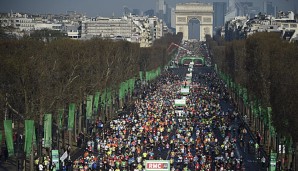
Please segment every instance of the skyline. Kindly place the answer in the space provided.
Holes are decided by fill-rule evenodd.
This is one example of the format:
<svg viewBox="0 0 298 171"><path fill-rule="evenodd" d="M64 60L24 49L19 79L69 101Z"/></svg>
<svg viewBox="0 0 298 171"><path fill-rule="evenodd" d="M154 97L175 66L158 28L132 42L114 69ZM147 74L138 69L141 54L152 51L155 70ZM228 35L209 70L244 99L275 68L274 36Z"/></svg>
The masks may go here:
<svg viewBox="0 0 298 171"><path fill-rule="evenodd" d="M144 12L145 11L151 9L155 10L155 4L156 0L111 0L107 1L97 0L84 0L86 1L78 0L53 0L49 1L45 0L5 0L0 2L0 12L18 12L36 14L64 14L68 11L75 11L79 13L83 14L89 17L104 16L108 17L113 16L123 16L123 7L125 6L131 9L139 9ZM297 11L298 7L298 0L271 0L267 2L273 2L274 5L278 6L278 10L287 11ZM228 0L203 0L199 1L187 0L165 0L169 5L171 7L175 7L175 4L179 3L194 2L210 3L215 2L225 2ZM260 6L265 1L257 0L250 0ZM249 0L237 0L242 2L246 2Z"/></svg>

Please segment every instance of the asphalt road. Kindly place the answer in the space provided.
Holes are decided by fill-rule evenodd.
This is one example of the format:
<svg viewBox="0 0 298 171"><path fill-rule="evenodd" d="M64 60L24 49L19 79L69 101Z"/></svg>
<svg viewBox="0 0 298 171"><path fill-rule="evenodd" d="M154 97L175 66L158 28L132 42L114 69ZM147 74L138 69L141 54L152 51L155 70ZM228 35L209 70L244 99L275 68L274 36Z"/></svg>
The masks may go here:
<svg viewBox="0 0 298 171"><path fill-rule="evenodd" d="M261 167L260 161L252 150L248 153L247 147L244 148L240 146L240 140L237 131L232 131L232 137L236 138L235 154L236 158L243 158L244 165L243 170L255 171L266 170L266 169ZM206 67L200 67L194 69L193 76L193 82L201 83L205 83L210 86L214 86L209 81L199 77L200 74L211 73L213 69ZM158 145L153 148L154 153L159 155L160 159L168 160L169 156L170 150L161 145ZM222 99L219 103L222 110L225 112L234 111L232 102L226 99ZM243 121L239 114L232 122L229 126L230 126L231 130L238 130L239 126L243 126ZM170 69L170 71L178 75L183 80L187 72L187 67L183 67L176 69ZM220 132L219 128L214 128L213 131L216 137L218 138L219 142L223 142L224 138ZM81 149L71 156L72 160L76 159L83 155L85 149ZM252 134L248 128L248 134L244 138L244 144L248 144L249 141L253 140ZM181 128L177 124L172 131L168 137L172 137L177 129ZM174 161L174 165L177 166L177 155ZM196 150L192 146L191 152L194 154ZM179 124L179 117L176 115L175 119ZM214 169L214 164L212 168Z"/></svg>

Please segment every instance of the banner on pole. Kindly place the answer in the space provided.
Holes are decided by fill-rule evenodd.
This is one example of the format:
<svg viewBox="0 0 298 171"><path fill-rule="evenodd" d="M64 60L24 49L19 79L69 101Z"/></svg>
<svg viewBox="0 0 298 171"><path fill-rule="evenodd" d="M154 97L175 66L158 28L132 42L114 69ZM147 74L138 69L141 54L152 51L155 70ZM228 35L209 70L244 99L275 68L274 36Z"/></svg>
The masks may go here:
<svg viewBox="0 0 298 171"><path fill-rule="evenodd" d="M13 136L12 127L12 120L4 120L4 124L5 134L6 143L8 151L8 155L11 156L14 154Z"/></svg>
<svg viewBox="0 0 298 171"><path fill-rule="evenodd" d="M93 109L92 111L93 107L92 108L93 104L92 106L93 99L93 95L88 95L87 98L87 104L86 113L86 117L87 119L91 119L92 117L92 113Z"/></svg>
<svg viewBox="0 0 298 171"><path fill-rule="evenodd" d="M97 113L98 111L99 102L100 92L96 92L94 98L94 112Z"/></svg>
<svg viewBox="0 0 298 171"><path fill-rule="evenodd" d="M32 120L25 120L25 144L24 151L27 157L30 156L31 151L32 152L33 137L34 131L35 133L34 126L34 121Z"/></svg>
<svg viewBox="0 0 298 171"><path fill-rule="evenodd" d="M276 169L276 163L277 157L277 153L275 153L271 152L270 155L270 165L269 170L271 171L275 171Z"/></svg>
<svg viewBox="0 0 298 171"><path fill-rule="evenodd" d="M52 114L45 114L44 117L44 147L49 148L52 146Z"/></svg>
<svg viewBox="0 0 298 171"><path fill-rule="evenodd" d="M74 126L74 118L75 108L75 104L73 103L72 102L69 106L68 121L68 130L73 130Z"/></svg>
<svg viewBox="0 0 298 171"><path fill-rule="evenodd" d="M52 150L52 162L55 163L56 167L56 168L60 168L59 152L58 150Z"/></svg>
<svg viewBox="0 0 298 171"><path fill-rule="evenodd" d="M141 82L143 79L143 72L141 71L139 71L139 75Z"/></svg>

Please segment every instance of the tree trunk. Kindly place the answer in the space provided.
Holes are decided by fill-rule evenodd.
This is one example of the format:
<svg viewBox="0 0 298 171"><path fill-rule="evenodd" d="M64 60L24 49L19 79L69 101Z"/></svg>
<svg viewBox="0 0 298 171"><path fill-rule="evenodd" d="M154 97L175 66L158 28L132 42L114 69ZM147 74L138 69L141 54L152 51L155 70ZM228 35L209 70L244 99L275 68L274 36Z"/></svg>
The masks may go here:
<svg viewBox="0 0 298 171"><path fill-rule="evenodd" d="M298 155L297 157L298 153L298 143L295 143L295 147L293 157L293 170L297 170L298 168Z"/></svg>
<svg viewBox="0 0 298 171"><path fill-rule="evenodd" d="M78 121L78 132L79 134L82 130L82 112L83 114L82 109L82 105L84 104L81 104L83 103L79 104L79 111L78 118L79 116Z"/></svg>
<svg viewBox="0 0 298 171"><path fill-rule="evenodd" d="M69 144L72 148L73 143L72 142L72 131L74 130L69 130Z"/></svg>
<svg viewBox="0 0 298 171"><path fill-rule="evenodd" d="M75 111L75 112L74 116L75 114L74 119L74 127L73 134L74 132L74 137L77 137L77 129L78 125L77 127L78 118L77 115L77 111ZM70 145L73 145L73 142L71 142L72 144Z"/></svg>
<svg viewBox="0 0 298 171"><path fill-rule="evenodd" d="M32 147L34 147L32 142L32 146L30 158L30 170L34 170L34 148ZM24 168L26 171L26 164L23 165L25 165ZM26 160L23 162L26 163Z"/></svg>

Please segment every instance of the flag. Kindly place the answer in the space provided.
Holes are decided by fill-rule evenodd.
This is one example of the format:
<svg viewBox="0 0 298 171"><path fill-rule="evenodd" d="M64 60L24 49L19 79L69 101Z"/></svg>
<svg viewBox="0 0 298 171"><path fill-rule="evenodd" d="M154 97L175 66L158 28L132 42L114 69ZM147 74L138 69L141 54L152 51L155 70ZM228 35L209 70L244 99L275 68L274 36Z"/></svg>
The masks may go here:
<svg viewBox="0 0 298 171"><path fill-rule="evenodd" d="M141 71L139 71L139 75L141 82L143 79L143 72Z"/></svg>
<svg viewBox="0 0 298 171"><path fill-rule="evenodd" d="M30 156L30 155L32 151L33 136L35 131L34 126L34 121L32 120L25 120L25 144L24 151L27 157Z"/></svg>
<svg viewBox="0 0 298 171"><path fill-rule="evenodd" d="M52 145L52 114L45 114L44 117L44 147L46 147L50 148Z"/></svg>
<svg viewBox="0 0 298 171"><path fill-rule="evenodd" d="M96 92L94 98L94 105L93 103L94 107L94 112L97 113L98 111L99 102L100 92Z"/></svg>
<svg viewBox="0 0 298 171"><path fill-rule="evenodd" d="M92 105L93 99L93 95L88 95L87 98L87 102L86 115L86 119L91 119L92 115L93 103Z"/></svg>
<svg viewBox="0 0 298 171"><path fill-rule="evenodd" d="M8 155L11 156L14 154L13 136L12 127L12 120L4 120L4 125L5 133L6 143L8 151Z"/></svg>
<svg viewBox="0 0 298 171"><path fill-rule="evenodd" d="M67 158L68 154L66 150L60 158L60 159L63 163L66 158Z"/></svg>
<svg viewBox="0 0 298 171"><path fill-rule="evenodd" d="M110 88L108 88L106 92L106 102L107 106L110 106L112 103L112 92Z"/></svg>
<svg viewBox="0 0 298 171"><path fill-rule="evenodd" d="M103 106L107 105L106 104L106 89L104 89L102 94L101 97L101 101Z"/></svg>
<svg viewBox="0 0 298 171"><path fill-rule="evenodd" d="M74 117L75 109L75 105L76 104L72 103L70 104L69 105L68 121L68 130L73 130L74 126Z"/></svg>

